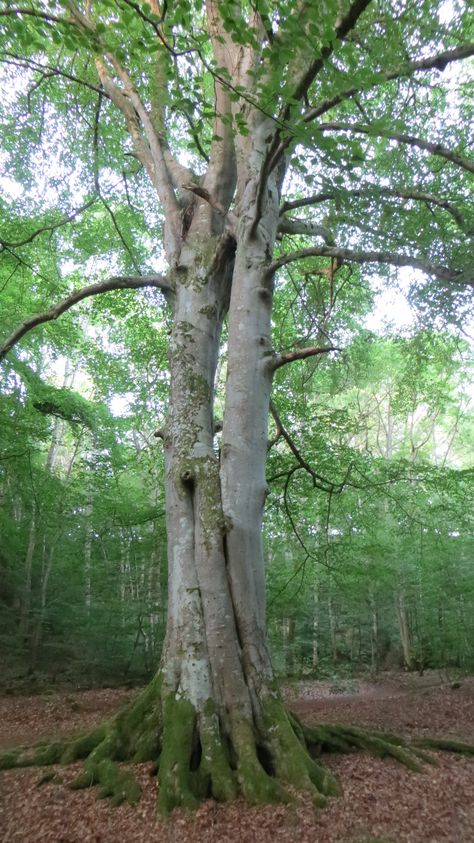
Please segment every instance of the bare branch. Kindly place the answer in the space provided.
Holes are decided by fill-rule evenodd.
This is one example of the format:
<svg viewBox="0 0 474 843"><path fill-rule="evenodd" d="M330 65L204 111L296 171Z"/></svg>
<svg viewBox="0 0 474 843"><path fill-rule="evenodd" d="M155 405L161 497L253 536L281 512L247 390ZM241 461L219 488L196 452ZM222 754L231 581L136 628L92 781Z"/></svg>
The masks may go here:
<svg viewBox="0 0 474 843"><path fill-rule="evenodd" d="M167 219L167 225L168 239L167 250L171 265L174 263L179 252L180 230L180 208L175 194L173 182L167 164L163 146L159 136L155 130L151 117L134 86L128 73L112 53L106 52L106 57L113 67L124 86L122 96L128 99L141 120L149 146L153 166L154 182ZM185 171L189 178L189 172Z"/></svg>
<svg viewBox="0 0 474 843"><path fill-rule="evenodd" d="M49 310L31 317L21 324L0 347L0 361L5 358L8 352L30 331L39 325L56 319L74 305L86 298L114 290L121 289L137 289L149 287L159 288L167 298L173 291L173 287L167 276L157 275L148 275L135 277L123 276L113 277L103 282L84 287L76 291Z"/></svg>
<svg viewBox="0 0 474 843"><path fill-rule="evenodd" d="M193 140L196 146L198 152L206 163L209 164L210 158L208 154L205 150L202 144L198 133L193 120L186 110L175 107L176 112L182 115L188 124Z"/></svg>
<svg viewBox="0 0 474 843"><path fill-rule="evenodd" d="M411 135L395 132L375 126L337 122L332 123L320 124L317 128L318 132L334 131L351 132L379 137L385 137L407 145L423 149L434 155L442 157L454 163L470 172L474 172L474 162L452 151L438 143L432 143Z"/></svg>
<svg viewBox="0 0 474 843"><path fill-rule="evenodd" d="M343 351L340 347L328 346L326 347L308 347L300 349L282 355L278 355L271 361L271 368L275 370L289 363L306 358L324 354L333 351Z"/></svg>
<svg viewBox="0 0 474 843"><path fill-rule="evenodd" d="M218 202L227 209L231 202L234 191L236 178L234 133L232 126L232 104L228 86L218 77L214 75L214 113L212 137L209 160L209 166L202 184ZM237 49L230 34L224 29L221 6L216 0L207 0L206 8L208 31L211 38L213 55L217 64L229 72L229 80L233 78L237 67Z"/></svg>
<svg viewBox="0 0 474 843"><path fill-rule="evenodd" d="M102 94L99 92L95 113L93 129L93 143L94 157L92 169L93 169L95 187L98 195L104 207L112 220L113 225L122 244L129 255L132 263L136 271L140 274L140 270L132 250L128 244L121 230L114 212L108 202L104 197L100 182L99 165L99 159L98 155L99 149L100 117L102 102Z"/></svg>
<svg viewBox="0 0 474 843"><path fill-rule="evenodd" d="M133 140L138 157L148 171L164 209L167 222L165 229L165 250L170 264L175 265L179 254L181 242L181 225L180 208L175 192L171 169L175 164L181 175L185 174L187 178L192 174L176 162L157 132L150 114L143 102L129 74L114 53L107 49L93 21L81 12L73 0L67 0L67 4L75 21L77 26L92 34L105 61L104 62L97 53L95 62L98 74L105 92L124 115L128 130ZM113 69L113 72L120 81L123 87L116 84L106 66L105 60ZM140 131L140 121L145 135Z"/></svg>
<svg viewBox="0 0 474 843"><path fill-rule="evenodd" d="M294 261L310 257L332 257L345 262L386 264L400 267L407 266L418 269L443 281L463 283L474 286L474 275L450 269L446 267L432 264L426 261L415 258L409 255L378 251L356 251L348 249L325 246L323 247L311 247L283 255L272 263L269 268L269 272L273 273L282 267Z"/></svg>
<svg viewBox="0 0 474 843"><path fill-rule="evenodd" d="M292 99L301 100L307 91L326 61L333 52L337 40L342 40L355 26L359 18L370 4L371 0L354 0L346 15L336 23L335 32L335 39L327 46L322 49L320 54L309 66L292 95ZM286 121L290 115L290 107L287 105L281 119Z"/></svg>
<svg viewBox="0 0 474 843"><path fill-rule="evenodd" d="M275 433L273 437L268 440L267 446L267 450L270 451L271 449L280 439L282 437L283 431L280 420L275 421L276 427Z"/></svg>
<svg viewBox="0 0 474 843"><path fill-rule="evenodd" d="M288 211L323 203L330 200L335 199L338 194L333 191L321 191L319 193L293 200L285 201L282 204L280 208L280 216L288 212ZM344 191L345 193L350 191Z"/></svg>

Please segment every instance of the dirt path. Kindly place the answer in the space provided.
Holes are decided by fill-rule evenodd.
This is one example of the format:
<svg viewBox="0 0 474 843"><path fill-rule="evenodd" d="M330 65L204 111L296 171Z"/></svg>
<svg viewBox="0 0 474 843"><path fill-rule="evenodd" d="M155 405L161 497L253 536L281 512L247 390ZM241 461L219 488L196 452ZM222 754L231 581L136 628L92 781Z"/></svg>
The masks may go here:
<svg viewBox="0 0 474 843"><path fill-rule="evenodd" d="M58 768L64 784L37 785L43 773L39 769L11 771L0 773L0 840L4 843L157 843L280 843L419 843L474 843L474 759L437 753L438 767L426 767L422 774L412 774L392 761L380 761L366 755L328 756L323 760L342 781L344 796L331 801L325 810L315 810L308 799L302 798L294 805L250 808L241 802L225 807L208 801L193 815L177 811L168 822L157 818L154 810L156 782L149 774L150 765L135 765L145 795L136 809L124 805L116 809L96 799L94 790L73 792L65 786L76 774L78 767ZM393 674L376 683L357 681L335 684L315 682L302 683L287 690L288 701L307 722L346 722L397 731L403 734L426 734L457 738L474 743L474 678L462 680L461 687L453 688L443 675L429 674L422 677ZM134 692L108 689L87 692L0 699L0 748L85 728L111 715Z"/></svg>

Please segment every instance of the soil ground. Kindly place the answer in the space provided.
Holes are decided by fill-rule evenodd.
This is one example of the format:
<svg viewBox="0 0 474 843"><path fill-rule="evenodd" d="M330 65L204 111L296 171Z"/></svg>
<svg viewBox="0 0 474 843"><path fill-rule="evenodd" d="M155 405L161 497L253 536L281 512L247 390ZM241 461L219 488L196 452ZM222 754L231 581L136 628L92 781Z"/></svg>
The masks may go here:
<svg viewBox="0 0 474 843"><path fill-rule="evenodd" d="M365 754L328 755L322 760L340 779L345 795L330 802L325 810L315 809L308 798L300 795L293 805L253 808L240 801L228 806L208 801L194 814L177 811L167 821L155 815L156 779L150 775L150 765L131 765L143 786L143 798L137 807L112 808L108 801L97 801L95 790L71 791L66 787L81 765L55 769L63 782L38 785L45 771L37 768L0 772L0 841L9 843L198 843L337 843L474 843L474 759L434 752L439 766L426 766L421 774L413 774L392 760L377 760ZM456 738L474 744L474 677L461 679L459 688L447 674L428 672L422 677L411 674L384 674L375 682L356 679L330 683L313 681L297 683L286 689L288 702L306 722L348 723L409 734ZM63 735L87 728L113 714L135 691L103 689L84 692L0 698L0 749L32 741L47 736Z"/></svg>

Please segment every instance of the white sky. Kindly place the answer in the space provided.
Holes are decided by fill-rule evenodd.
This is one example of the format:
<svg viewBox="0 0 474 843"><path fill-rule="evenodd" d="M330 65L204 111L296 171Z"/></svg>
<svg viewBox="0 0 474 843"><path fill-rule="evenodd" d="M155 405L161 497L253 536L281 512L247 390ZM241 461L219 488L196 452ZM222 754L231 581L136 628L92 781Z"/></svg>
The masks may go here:
<svg viewBox="0 0 474 843"><path fill-rule="evenodd" d="M412 328L416 321L415 314L408 300L408 292L414 276L414 270L402 268L398 271L397 280L397 285L392 285L388 288L385 280L375 281L376 296L374 310L366 317L365 324L366 328L377 333L383 333L388 328L399 330L404 330Z"/></svg>

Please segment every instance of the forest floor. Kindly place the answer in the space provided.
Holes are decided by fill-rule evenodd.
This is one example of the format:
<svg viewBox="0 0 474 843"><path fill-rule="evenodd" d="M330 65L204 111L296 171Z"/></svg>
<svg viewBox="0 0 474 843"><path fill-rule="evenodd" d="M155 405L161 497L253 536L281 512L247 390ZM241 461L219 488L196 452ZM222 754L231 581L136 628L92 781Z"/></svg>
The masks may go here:
<svg viewBox="0 0 474 843"><path fill-rule="evenodd" d="M325 755L322 761L339 777L345 795L331 800L325 809L314 809L309 799L302 796L291 806L250 807L242 802L222 806L207 800L195 814L176 810L168 821L155 816L156 780L150 776L150 765L132 765L143 788L143 797L136 809L125 805L115 809L106 801L98 801L94 790L72 791L65 785L74 778L80 765L57 769L63 783L38 784L45 771L35 768L0 772L0 840L4 843L117 843L265 843L448 843L474 843L474 759L443 753L435 753L439 766L426 766L421 774L412 773L392 760L378 760L365 754ZM348 723L401 733L455 738L474 743L474 677L461 679L459 688L447 674L429 671L423 676L397 673L383 674L374 682L358 679L329 682L310 681L295 683L285 691L289 703L307 723ZM43 738L85 729L111 715L136 692L127 690L104 689L87 691L0 698L0 749Z"/></svg>

